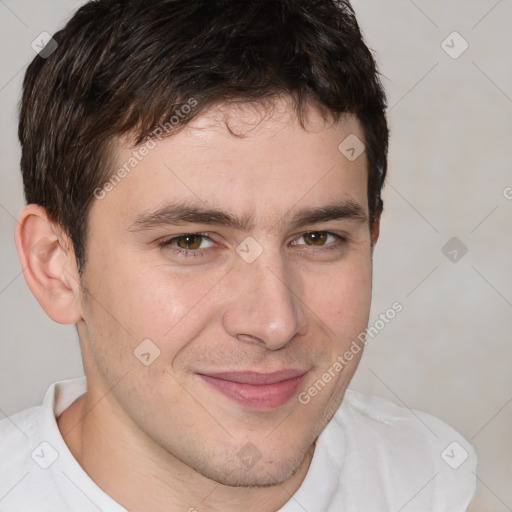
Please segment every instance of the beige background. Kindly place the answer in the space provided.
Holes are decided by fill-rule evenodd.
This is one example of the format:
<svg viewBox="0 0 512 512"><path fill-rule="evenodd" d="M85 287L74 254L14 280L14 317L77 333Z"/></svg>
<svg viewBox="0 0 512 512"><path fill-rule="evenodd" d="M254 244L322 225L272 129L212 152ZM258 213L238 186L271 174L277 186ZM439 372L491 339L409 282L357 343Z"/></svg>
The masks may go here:
<svg viewBox="0 0 512 512"><path fill-rule="evenodd" d="M375 252L374 299L371 324L397 300L405 309L370 342L352 387L367 390L413 408L425 410L446 420L474 444L479 455L479 487L474 510L498 512L512 511L512 343L512 222L512 184L512 0L353 0L369 45L375 50L389 97L389 120L392 133L389 182L386 187L381 239ZM80 3L67 0L0 0L1 39L0 98L1 119L0 128L0 246L0 417L40 402L47 385L56 380L82 374L76 333L72 326L60 326L47 319L24 282L13 243L14 220L23 204L16 113L23 73L34 54L30 44L43 30L52 34ZM452 263L441 250L454 235L469 249L466 255ZM455 30L470 46L455 60L444 51L459 52L465 43L458 35L447 37Z"/></svg>

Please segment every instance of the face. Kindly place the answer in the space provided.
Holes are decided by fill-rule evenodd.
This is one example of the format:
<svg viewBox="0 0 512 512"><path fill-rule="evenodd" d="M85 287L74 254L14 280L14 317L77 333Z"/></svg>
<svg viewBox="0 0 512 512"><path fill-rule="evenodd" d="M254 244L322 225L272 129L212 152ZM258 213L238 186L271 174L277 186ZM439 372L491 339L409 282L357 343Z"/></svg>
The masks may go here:
<svg viewBox="0 0 512 512"><path fill-rule="evenodd" d="M268 485L283 481L294 474L328 419L332 417L359 362L361 351L340 368L336 364L367 325L370 305L372 236L368 221L366 154L351 162L337 148L348 135L365 138L356 119L348 116L337 124L325 123L316 111L309 112L307 130L302 129L286 101L268 116L248 107L217 107L200 116L179 133L159 141L128 175L100 199L95 199L89 215L87 262L82 280L80 336L90 395L106 396L111 413L155 452L184 464L208 478L227 485ZM117 152L117 170L133 155L134 149L120 142ZM223 120L235 132L244 133L243 137L232 136Z"/></svg>

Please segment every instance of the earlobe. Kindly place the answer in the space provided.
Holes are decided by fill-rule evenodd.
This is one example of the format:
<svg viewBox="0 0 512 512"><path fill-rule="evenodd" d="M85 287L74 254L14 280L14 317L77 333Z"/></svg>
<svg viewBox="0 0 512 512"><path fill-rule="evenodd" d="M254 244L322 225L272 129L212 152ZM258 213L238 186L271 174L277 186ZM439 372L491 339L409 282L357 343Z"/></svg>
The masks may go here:
<svg viewBox="0 0 512 512"><path fill-rule="evenodd" d="M50 318L59 323L66 324L74 324L80 321L82 317L79 305L79 279L73 251L66 242L65 236L55 223L49 219L45 209L39 205L31 204L24 207L19 215L15 230L15 243L25 279L34 296Z"/></svg>
<svg viewBox="0 0 512 512"><path fill-rule="evenodd" d="M373 222L373 223L370 230L371 236L371 240L372 252L378 240L380 232L380 221L381 217L382 216L378 215Z"/></svg>

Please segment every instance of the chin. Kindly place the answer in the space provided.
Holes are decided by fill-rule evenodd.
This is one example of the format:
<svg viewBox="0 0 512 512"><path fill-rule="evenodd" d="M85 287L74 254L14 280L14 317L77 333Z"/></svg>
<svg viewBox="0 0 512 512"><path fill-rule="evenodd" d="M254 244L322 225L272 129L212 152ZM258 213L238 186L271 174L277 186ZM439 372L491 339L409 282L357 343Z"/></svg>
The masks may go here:
<svg viewBox="0 0 512 512"><path fill-rule="evenodd" d="M285 459L283 454L279 460L272 459L271 454L264 454L262 458L251 467L245 467L238 460L235 462L231 461L223 467L219 467L219 465L204 467L195 469L200 473L209 479L222 485L231 487L260 488L276 486L282 483L294 475L300 468L303 461L305 461L305 454L309 451L309 447L305 452L301 453L294 458Z"/></svg>

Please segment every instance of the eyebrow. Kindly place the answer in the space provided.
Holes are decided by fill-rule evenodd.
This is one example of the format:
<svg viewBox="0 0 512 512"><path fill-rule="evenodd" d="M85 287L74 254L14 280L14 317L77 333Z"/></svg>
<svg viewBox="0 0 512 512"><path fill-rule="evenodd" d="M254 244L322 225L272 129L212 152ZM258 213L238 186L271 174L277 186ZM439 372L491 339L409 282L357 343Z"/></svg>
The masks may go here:
<svg viewBox="0 0 512 512"><path fill-rule="evenodd" d="M153 211L149 211L142 214L131 224L127 231L137 232L169 225L200 224L225 227L242 231L249 231L256 227L252 215L244 216L236 216L218 209L193 204L177 203L175 204L167 204ZM323 206L301 209L295 214L289 223L289 228L294 229L307 225L336 220L350 220L362 223L367 221L367 216L363 207L352 199ZM284 217L277 224L284 225Z"/></svg>

